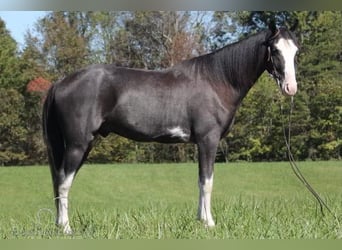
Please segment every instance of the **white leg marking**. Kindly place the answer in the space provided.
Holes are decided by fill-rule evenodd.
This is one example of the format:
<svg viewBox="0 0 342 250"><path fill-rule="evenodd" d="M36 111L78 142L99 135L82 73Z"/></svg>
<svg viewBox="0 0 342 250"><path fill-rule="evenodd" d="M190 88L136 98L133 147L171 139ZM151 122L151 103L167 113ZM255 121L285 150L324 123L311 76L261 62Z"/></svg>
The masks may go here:
<svg viewBox="0 0 342 250"><path fill-rule="evenodd" d="M203 184L199 181L200 196L199 199L198 215L198 219L204 221L205 225L209 227L214 227L215 225L211 212L211 196L213 185L213 174L210 178L206 179L204 184Z"/></svg>
<svg viewBox="0 0 342 250"><path fill-rule="evenodd" d="M75 173L72 173L67 176L66 177L64 181L59 187L58 191L60 196L55 198L58 199L58 209L57 220L57 224L63 228L63 232L66 234L70 234L73 232L72 231L69 224L68 211L68 196L74 177Z"/></svg>
<svg viewBox="0 0 342 250"><path fill-rule="evenodd" d="M281 38L275 45L281 52L285 62L284 68L285 76L283 87L283 91L288 94L290 95L294 95L296 93L297 89L297 85L295 73L294 57L298 49L292 40L288 40Z"/></svg>

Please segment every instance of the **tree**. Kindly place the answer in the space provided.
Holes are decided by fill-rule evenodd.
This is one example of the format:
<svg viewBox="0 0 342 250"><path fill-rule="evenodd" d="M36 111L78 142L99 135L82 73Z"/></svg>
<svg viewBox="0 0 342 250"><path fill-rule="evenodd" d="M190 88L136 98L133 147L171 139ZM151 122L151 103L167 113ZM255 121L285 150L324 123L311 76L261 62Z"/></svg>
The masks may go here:
<svg viewBox="0 0 342 250"><path fill-rule="evenodd" d="M341 152L342 144L341 140L342 134L341 124L342 116L342 69L341 64L342 46L341 39L342 27L340 24L342 21L342 11L316 11L299 13L298 15L304 24L301 29L303 43L305 46L300 61L301 80L308 96L308 107L310 111L309 130L308 138L309 157L315 159L319 158L323 159L336 158L341 158Z"/></svg>
<svg viewBox="0 0 342 250"><path fill-rule="evenodd" d="M46 59L47 67L49 74L55 79L61 78L73 72L86 65L88 53L87 42L84 35L85 34L83 29L76 25L75 19L78 18L74 15L69 15L65 12L51 12L40 20L36 28L38 33L41 37L41 39L32 36L31 39L38 39L40 47L39 50L42 54L42 57Z"/></svg>
<svg viewBox="0 0 342 250"><path fill-rule="evenodd" d="M18 67L18 63L19 63L17 55L17 45L14 39L10 35L9 31L8 31L4 22L0 17L0 88L14 88L18 89L18 88L22 87L20 80L19 82L20 74Z"/></svg>
<svg viewBox="0 0 342 250"><path fill-rule="evenodd" d="M124 22L124 27L118 33L119 41L125 41L124 47L114 46L127 53L122 54L126 59L130 61L129 66L150 69L162 69L173 65L179 61L193 56L203 51L203 47L201 47L200 35L195 33L196 29L192 29L193 27L189 27L191 16L189 12L175 12L153 11L151 12L133 12Z"/></svg>
<svg viewBox="0 0 342 250"><path fill-rule="evenodd" d="M27 133L22 119L22 115L24 111L24 98L17 90L13 89L8 89L0 88L0 98L1 102L0 109L0 117L2 117L0 120L0 165L12 165L21 164L26 158L25 150L23 146L24 145Z"/></svg>
<svg viewBox="0 0 342 250"><path fill-rule="evenodd" d="M25 152L22 144L25 142L26 130L22 121L22 115L24 110L23 101L23 97L19 91L21 91L23 86L22 82L20 80L19 61L17 51L16 43L9 33L4 22L0 18L0 118L1 116L0 125L0 165L18 164L19 163L26 158Z"/></svg>

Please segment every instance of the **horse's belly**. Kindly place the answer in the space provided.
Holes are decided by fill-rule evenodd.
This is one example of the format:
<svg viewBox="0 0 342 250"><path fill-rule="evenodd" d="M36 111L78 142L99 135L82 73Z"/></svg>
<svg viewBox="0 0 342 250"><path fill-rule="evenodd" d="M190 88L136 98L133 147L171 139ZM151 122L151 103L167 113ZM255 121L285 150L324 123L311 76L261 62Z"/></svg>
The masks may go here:
<svg viewBox="0 0 342 250"><path fill-rule="evenodd" d="M121 95L111 112L106 115L105 122L101 128L103 135L113 132L130 139L141 141L155 141L167 143L182 142L190 141L190 129L189 118L186 111L186 105L183 100L175 99L171 97L165 97L154 95L148 95L144 92L132 91L131 92Z"/></svg>
<svg viewBox="0 0 342 250"><path fill-rule="evenodd" d="M110 122L106 122L101 125L99 132L102 136L106 136L112 132L124 137L137 141L148 142L154 141L164 143L174 143L189 142L191 137L191 133L189 129L178 126L168 126L164 127L160 125L161 126L156 126L148 128L135 123L134 127L132 124L124 124L116 122L112 123Z"/></svg>
<svg viewBox="0 0 342 250"><path fill-rule="evenodd" d="M186 142L190 140L191 134L188 124L185 119L179 119L179 117L171 117L162 112L157 112L153 113L149 111L147 112L134 112L127 110L113 113L102 125L99 131L101 135L105 136L112 132L127 138L138 141L146 141L144 142L155 141L165 143L169 143Z"/></svg>

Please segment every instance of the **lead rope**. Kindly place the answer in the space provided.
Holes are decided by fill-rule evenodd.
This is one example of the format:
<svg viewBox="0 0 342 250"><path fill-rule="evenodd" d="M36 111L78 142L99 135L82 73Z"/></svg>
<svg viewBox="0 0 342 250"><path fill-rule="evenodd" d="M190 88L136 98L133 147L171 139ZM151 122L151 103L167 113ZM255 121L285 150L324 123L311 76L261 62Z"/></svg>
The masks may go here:
<svg viewBox="0 0 342 250"><path fill-rule="evenodd" d="M301 172L296 163L294 159L293 155L291 151L291 140L290 142L291 136L291 121L293 110L294 97L291 97L290 109L288 125L288 132L286 136L286 131L285 127L283 106L281 102L280 106L282 118L282 122L283 134L287 150L287 153L290 165L292 170L297 177L311 193L315 198L318 202L320 206L320 210L322 215L325 216L324 212L324 208L326 208L329 213L333 216L338 223L339 225L339 221L337 217L331 210L326 203L314 189L308 182Z"/></svg>

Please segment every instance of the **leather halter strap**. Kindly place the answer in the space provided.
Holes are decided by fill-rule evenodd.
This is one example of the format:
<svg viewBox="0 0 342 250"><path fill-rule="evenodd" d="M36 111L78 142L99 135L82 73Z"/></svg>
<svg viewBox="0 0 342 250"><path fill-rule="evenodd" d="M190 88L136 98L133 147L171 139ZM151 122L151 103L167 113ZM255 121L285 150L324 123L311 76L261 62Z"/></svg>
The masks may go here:
<svg viewBox="0 0 342 250"><path fill-rule="evenodd" d="M277 29L276 33L271 37L269 38L267 42L271 41L278 37L280 33L280 29ZM269 45L267 47L268 54L267 61L271 61L272 58L270 57L272 57L271 53L271 49Z"/></svg>
<svg viewBox="0 0 342 250"><path fill-rule="evenodd" d="M273 40L278 36L279 36L280 32L280 29L277 29L276 33L274 35L268 39L268 41L272 41Z"/></svg>

